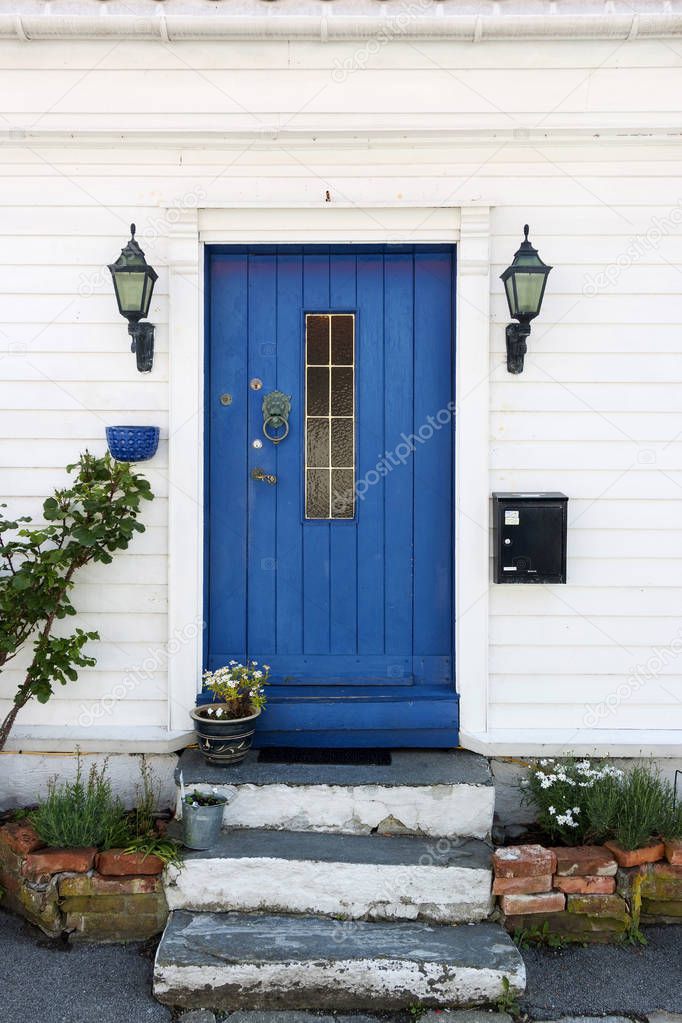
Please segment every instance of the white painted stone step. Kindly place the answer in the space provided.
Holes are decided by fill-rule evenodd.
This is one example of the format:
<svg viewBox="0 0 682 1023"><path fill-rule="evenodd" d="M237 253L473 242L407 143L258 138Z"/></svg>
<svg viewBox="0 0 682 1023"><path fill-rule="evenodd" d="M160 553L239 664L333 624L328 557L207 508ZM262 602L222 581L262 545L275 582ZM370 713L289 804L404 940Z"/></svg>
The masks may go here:
<svg viewBox="0 0 682 1023"><path fill-rule="evenodd" d="M428 839L410 836L363 836L242 829L224 831L218 844L211 850L200 852L185 851L183 868L168 867L165 877L166 896L170 909L253 912L308 913L354 919L421 919L445 923L484 920L492 911L490 851L485 842L469 839Z"/></svg>
<svg viewBox="0 0 682 1023"><path fill-rule="evenodd" d="M491 831L494 807L494 790L488 761L482 757L466 751L393 751L391 766L374 766L259 763L257 751L252 751L243 763L229 768L207 765L197 750L184 751L175 775L178 783L181 771L186 789L215 790L231 797L224 816L225 826L239 828L264 828L356 834L384 833L486 838ZM178 817L183 812L178 794Z"/></svg>
<svg viewBox="0 0 682 1023"><path fill-rule="evenodd" d="M518 950L501 926L491 923L451 926L416 923L344 922L318 917L228 913L211 914L174 911L170 918L157 952L154 969L154 995L163 1003L187 1008L200 1007L222 1010L310 1009L343 1011L404 1009L416 1003L434 1007L493 1003L503 994L505 976L512 992L522 993L525 986L525 968Z"/></svg>

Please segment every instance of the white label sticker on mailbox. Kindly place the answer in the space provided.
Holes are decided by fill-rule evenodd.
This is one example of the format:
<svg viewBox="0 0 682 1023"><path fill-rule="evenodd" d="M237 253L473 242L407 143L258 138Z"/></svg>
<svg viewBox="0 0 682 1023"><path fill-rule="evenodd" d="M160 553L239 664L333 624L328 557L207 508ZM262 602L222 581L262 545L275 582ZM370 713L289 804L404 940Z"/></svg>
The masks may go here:
<svg viewBox="0 0 682 1023"><path fill-rule="evenodd" d="M507 526L519 525L519 510L505 510L504 521Z"/></svg>

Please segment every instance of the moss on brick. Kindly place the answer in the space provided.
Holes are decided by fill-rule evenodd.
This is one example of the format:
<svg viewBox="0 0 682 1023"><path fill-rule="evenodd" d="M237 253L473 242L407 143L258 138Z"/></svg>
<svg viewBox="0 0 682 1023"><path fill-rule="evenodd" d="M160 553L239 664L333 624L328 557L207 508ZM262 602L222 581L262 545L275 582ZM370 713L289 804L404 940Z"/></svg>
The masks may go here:
<svg viewBox="0 0 682 1023"><path fill-rule="evenodd" d="M160 893L162 889L161 878L157 875L137 876L103 877L97 874L89 875L63 876L59 882L59 895L63 897L126 895L144 895Z"/></svg>
<svg viewBox="0 0 682 1023"><path fill-rule="evenodd" d="M642 920L649 923L656 922L669 922L682 923L682 899L678 900L664 900L642 899Z"/></svg>
<svg viewBox="0 0 682 1023"><path fill-rule="evenodd" d="M156 913L160 905L165 906L165 900L162 894L145 894L143 895L102 895L69 897L61 900L62 911L66 913L87 914L110 914L115 913L128 914L132 917L138 914Z"/></svg>
<svg viewBox="0 0 682 1023"><path fill-rule="evenodd" d="M564 911L560 913L511 916L505 918L504 926L511 933L522 930L541 932L545 930L570 942L612 942L620 940L627 929L625 923L611 918L602 918L573 914Z"/></svg>
<svg viewBox="0 0 682 1023"><path fill-rule="evenodd" d="M625 900L619 895L582 895L572 894L567 897L567 909L568 913L604 919L611 919L625 923L629 921L628 909Z"/></svg>

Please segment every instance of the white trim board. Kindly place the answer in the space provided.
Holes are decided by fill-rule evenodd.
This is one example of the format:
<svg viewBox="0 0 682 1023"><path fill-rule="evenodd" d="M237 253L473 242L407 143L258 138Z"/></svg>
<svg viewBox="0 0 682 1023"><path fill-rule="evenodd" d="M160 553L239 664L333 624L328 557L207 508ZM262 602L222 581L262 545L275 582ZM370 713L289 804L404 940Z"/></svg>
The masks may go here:
<svg viewBox="0 0 682 1023"><path fill-rule="evenodd" d="M486 732L460 732L460 743L462 747L490 757L507 756L519 757L570 756L648 757L679 758L682 754L682 748L679 729L661 730L589 729L494 729Z"/></svg>
<svg viewBox="0 0 682 1023"><path fill-rule="evenodd" d="M460 240L460 208L412 206L403 204L399 207L378 205L362 208L350 203L325 203L321 193L322 204L280 207L240 207L217 210L200 210L198 216L200 242L213 244L308 243L420 243L431 242L454 243Z"/></svg>
<svg viewBox="0 0 682 1023"><path fill-rule="evenodd" d="M466 433L467 444L457 443L455 478L457 516L455 541L457 606L466 610L455 619L455 642L461 726L470 732L486 728L488 641L488 380L489 372L490 212L488 206L456 207L342 207L316 204L306 209L226 208L184 212L170 230L170 392L171 398L169 458L169 643L190 623L202 619L203 517L203 304L202 243L348 242L407 243L441 242L458 243L456 289L457 322L456 355L457 438ZM201 665L201 641L185 643L169 661L169 728L180 731L189 727L189 713L199 688Z"/></svg>
<svg viewBox="0 0 682 1023"><path fill-rule="evenodd" d="M98 753L170 753L180 750L196 741L193 729L170 731L164 728L145 726L137 728L128 726L122 727L84 729L79 726L18 726L13 729L2 755L21 752Z"/></svg>
<svg viewBox="0 0 682 1023"><path fill-rule="evenodd" d="M526 9L514 14L473 10L452 14L443 9L423 11L413 18L401 13L349 13L347 5L334 4L325 12L296 14L280 13L275 5L266 14L253 4L241 13L203 13L201 9L185 3L183 12L167 15L163 9L150 15L148 5L135 12L135 4L111 2L104 18L94 2L87 2L68 14L48 12L34 0L24 0L19 11L0 14L0 39L14 39L26 44L41 40L78 39L114 39L157 40L166 44L188 40L232 40L237 41L278 39L358 42L379 38L417 40L454 40L476 44L490 40L534 41L544 39L596 40L601 39L631 41L637 38L659 38L678 37L682 32L682 14L672 11L661 1L659 6L630 4L627 11L616 13L601 6L560 11L526 3Z"/></svg>

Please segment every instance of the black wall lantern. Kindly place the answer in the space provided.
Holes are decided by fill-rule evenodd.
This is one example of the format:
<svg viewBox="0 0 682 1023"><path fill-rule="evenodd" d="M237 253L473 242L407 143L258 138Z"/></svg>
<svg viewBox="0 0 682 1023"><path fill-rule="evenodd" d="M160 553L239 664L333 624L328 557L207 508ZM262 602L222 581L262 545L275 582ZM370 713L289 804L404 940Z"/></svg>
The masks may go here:
<svg viewBox="0 0 682 1023"><path fill-rule="evenodd" d="M528 240L529 227L526 223L524 227L524 240L515 254L513 262L500 276L504 284L510 315L519 322L510 324L506 327L507 371L514 374L522 373L524 366L524 359L527 349L526 339L530 333L530 321L539 314L543 299L547 278L552 267L545 264L540 258L537 251Z"/></svg>
<svg viewBox="0 0 682 1023"><path fill-rule="evenodd" d="M119 311L129 322L128 331L131 337L131 351L135 352L138 372L148 372L152 370L154 347L154 325L147 322L139 322L147 317L158 273L146 263L144 253L135 239L136 224L131 224L131 238L122 250L118 259L108 267L112 275Z"/></svg>

